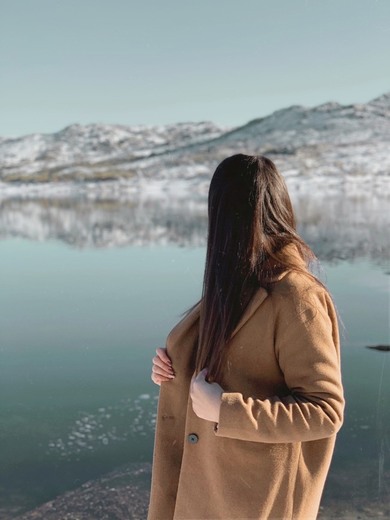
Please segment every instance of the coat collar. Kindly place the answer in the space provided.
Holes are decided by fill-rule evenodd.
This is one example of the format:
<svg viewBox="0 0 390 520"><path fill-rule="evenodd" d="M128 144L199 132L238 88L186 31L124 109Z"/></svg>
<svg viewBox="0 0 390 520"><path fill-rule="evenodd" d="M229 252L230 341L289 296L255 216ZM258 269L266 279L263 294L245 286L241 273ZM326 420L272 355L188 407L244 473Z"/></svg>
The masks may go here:
<svg viewBox="0 0 390 520"><path fill-rule="evenodd" d="M231 339L236 334L251 317L269 294L264 288L260 287L253 296L246 308L231 336ZM306 269L306 264L299 253L296 245L292 243L287 243L281 251L281 256L287 257L294 257L295 262L302 267ZM285 270L274 276L271 281L273 283L280 281L289 273L289 270Z"/></svg>
<svg viewBox="0 0 390 520"><path fill-rule="evenodd" d="M268 296L268 292L264 288L260 287L255 293L245 309L240 319L231 336L231 338L236 334L251 317L266 298ZM194 309L181 320L176 326L174 330L176 335L182 334L186 330L191 328L200 318L200 314L202 302L199 302Z"/></svg>
<svg viewBox="0 0 390 520"><path fill-rule="evenodd" d="M237 325L233 331L231 337L235 336L237 333L252 316L267 297L269 293L261 286L254 294L244 311ZM202 302L200 301L189 314L188 314L179 322L175 328L175 333L183 333L185 329L188 329L194 325L197 320L199 320L200 316ZM283 254L290 256L290 255L294 255L298 261L303 267L305 263L297 252L296 246L292 244L288 244L283 249ZM289 271L287 270L276 275L272 280L272 282L278 282L287 275Z"/></svg>
<svg viewBox="0 0 390 520"><path fill-rule="evenodd" d="M268 295L268 292L261 286L255 293L250 301L246 307L237 325L231 334L231 338L235 335L252 316L258 308L261 305Z"/></svg>

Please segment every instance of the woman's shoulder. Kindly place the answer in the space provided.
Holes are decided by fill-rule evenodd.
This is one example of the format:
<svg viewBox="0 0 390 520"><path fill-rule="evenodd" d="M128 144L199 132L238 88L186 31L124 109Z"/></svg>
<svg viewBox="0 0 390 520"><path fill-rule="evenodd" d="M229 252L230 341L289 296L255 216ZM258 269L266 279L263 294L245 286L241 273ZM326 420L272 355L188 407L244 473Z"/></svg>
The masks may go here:
<svg viewBox="0 0 390 520"><path fill-rule="evenodd" d="M270 291L270 295L276 308L288 308L293 309L299 313L306 309L322 309L328 313L329 308L334 306L328 290L317 278L308 271L294 271L292 270L285 273L283 277L273 284Z"/></svg>
<svg viewBox="0 0 390 520"><path fill-rule="evenodd" d="M292 293L298 293L309 290L316 291L327 291L326 287L321 283L319 279L312 274L307 270L302 269L302 271L290 270L286 271L281 278L272 284L272 293L283 293L287 292Z"/></svg>

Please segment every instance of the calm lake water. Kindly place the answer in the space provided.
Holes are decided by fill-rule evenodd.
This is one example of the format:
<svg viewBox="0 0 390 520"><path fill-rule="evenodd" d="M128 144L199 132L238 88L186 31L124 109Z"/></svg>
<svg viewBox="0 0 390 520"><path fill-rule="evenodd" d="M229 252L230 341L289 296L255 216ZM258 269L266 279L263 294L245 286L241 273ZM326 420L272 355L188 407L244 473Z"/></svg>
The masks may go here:
<svg viewBox="0 0 390 520"><path fill-rule="evenodd" d="M180 317L200 296L205 256L205 247L130 246L107 249L76 249L57 241L40 242L15 238L3 240L0 246L1 287L0 302L0 426L0 511L18 505L22 512L127 462L151 461L158 388L150 379L151 360L158 346L164 346L166 335ZM361 258L353 261L322 262L326 282L333 295L345 327L342 337L342 361L347 403L345 423L340 433L326 489L327 496L338 496L342 490L349 497L362 491L357 486L366 486L370 493L383 498L389 490L390 426L390 353L366 349L366 345L389 344L389 265Z"/></svg>

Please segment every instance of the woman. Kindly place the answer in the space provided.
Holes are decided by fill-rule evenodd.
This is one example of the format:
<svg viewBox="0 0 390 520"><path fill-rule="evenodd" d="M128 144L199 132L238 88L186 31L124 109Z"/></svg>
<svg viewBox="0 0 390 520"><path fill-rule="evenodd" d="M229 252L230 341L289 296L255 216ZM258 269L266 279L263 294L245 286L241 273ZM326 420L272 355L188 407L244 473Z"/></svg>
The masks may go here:
<svg viewBox="0 0 390 520"><path fill-rule="evenodd" d="M266 157L237 154L223 160L217 167L210 184L208 204L209 220L208 239L202 298L169 333L165 349L159 348L153 360L152 379L160 388L153 459L152 483L148 520L255 519L315 519L334 447L336 435L343 422L344 399L340 370L340 350L337 318L332 300L324 285L309 272L309 265L316 257L296 232L294 215L286 186L274 163Z"/></svg>

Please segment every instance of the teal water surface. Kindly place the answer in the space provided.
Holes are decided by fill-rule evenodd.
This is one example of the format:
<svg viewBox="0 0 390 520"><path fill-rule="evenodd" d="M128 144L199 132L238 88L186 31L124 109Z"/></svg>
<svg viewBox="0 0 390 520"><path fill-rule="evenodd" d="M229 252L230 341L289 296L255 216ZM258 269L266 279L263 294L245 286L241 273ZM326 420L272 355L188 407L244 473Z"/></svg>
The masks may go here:
<svg viewBox="0 0 390 520"><path fill-rule="evenodd" d="M150 380L151 360L158 346L164 346L166 335L180 317L200 296L206 249L165 246L129 247L106 249L75 249L58 242L36 242L20 239L9 239L1 243L0 265L2 276L0 303L1 356L0 373L0 459L0 509L17 505L26 510L126 462L151 460L158 388ZM335 264L323 263L326 282L334 298L345 329L341 328L343 373L347 402L345 423L340 433L327 487L327 494L337 493L339 471L352 475L358 468L380 495L388 490L390 412L386 403L390 394L390 353L368 350L366 345L389 344L389 277L387 267L365 259L352 261L343 260Z"/></svg>

